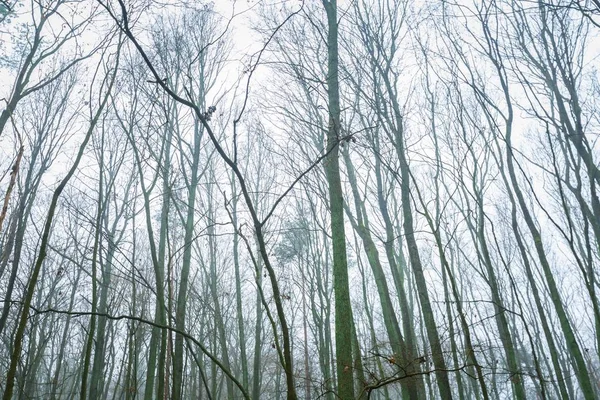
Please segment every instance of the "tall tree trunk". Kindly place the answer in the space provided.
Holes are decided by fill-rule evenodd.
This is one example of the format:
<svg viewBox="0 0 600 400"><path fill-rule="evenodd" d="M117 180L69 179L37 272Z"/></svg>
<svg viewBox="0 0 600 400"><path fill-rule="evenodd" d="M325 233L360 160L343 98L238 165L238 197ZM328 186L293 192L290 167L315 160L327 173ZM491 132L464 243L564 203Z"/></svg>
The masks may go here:
<svg viewBox="0 0 600 400"><path fill-rule="evenodd" d="M327 40L328 55L327 82L329 122L327 138L327 148L328 154L324 165L328 183L332 241L333 247L333 278L335 305L335 333L337 384L337 395L339 399L344 400L354 399L354 382L352 368L353 364L352 351L352 330L353 320L350 300L343 203L344 203L339 164L340 120L339 69L337 0L322 0L327 14L327 25L328 29Z"/></svg>
<svg viewBox="0 0 600 400"><path fill-rule="evenodd" d="M180 331L185 331L186 308L187 300L188 283L191 263L192 247L192 243L194 232L195 211L197 190L199 176L198 172L200 155L200 144L202 136L202 126L196 121L194 129L194 142L187 203L186 208L183 261L182 259L179 287L177 297L175 320L175 326ZM180 400L182 395L182 387L184 367L184 337L178 334L175 337L175 342L173 356L173 378L172 400Z"/></svg>
<svg viewBox="0 0 600 400"><path fill-rule="evenodd" d="M237 325L239 340L239 348L241 367L242 383L244 387L248 388L249 386L248 359L246 351L246 338L244 324L244 318L242 304L242 294L240 268L239 255L239 236L237 232L238 224L238 215L237 210L238 200L235 177L232 173L231 179L232 189L232 208L231 212L232 218L232 223L234 227L233 246L234 276L235 274L235 293L236 309Z"/></svg>
<svg viewBox="0 0 600 400"><path fill-rule="evenodd" d="M395 147L400 166L400 177L401 199L403 215L403 227L410 260L422 313L431 351L439 393L442 399L447 400L452 399L452 392L449 382L446 365L439 335L429 295L420 255L415 236L413 216L411 201L410 172L406 154L403 124L397 99L392 99L396 116ZM389 91L390 87L389 80L384 79Z"/></svg>
<svg viewBox="0 0 600 400"><path fill-rule="evenodd" d="M405 398L416 400L420 397L418 392L420 379L413 377L419 371L418 364L414 362L416 358L407 346L401 333L389 292L387 281L376 246L371 236L369 222L363 201L360 197L357 180L353 165L347 148L342 150L354 199L356 214L354 219L349 212L351 222L362 241L375 281L381 305L384 322L396 363L408 378L400 381L404 388L403 394Z"/></svg>
<svg viewBox="0 0 600 400"><path fill-rule="evenodd" d="M164 134L164 145L160 172L162 176L162 200L160 218L159 238L157 259L154 268L156 290L155 321L163 327L167 323L165 296L165 264L167 235L169 227L169 211L171 203L171 148L174 127L172 122L173 118L169 118ZM167 330L152 327L147 365L144 399L152 398L155 390L158 400L163 399L165 391L164 383L167 342ZM171 106L171 115L175 116L175 101ZM145 209L150 211L149 198L145 202ZM151 227L149 219L147 223L150 233ZM148 238L153 241L153 234Z"/></svg>

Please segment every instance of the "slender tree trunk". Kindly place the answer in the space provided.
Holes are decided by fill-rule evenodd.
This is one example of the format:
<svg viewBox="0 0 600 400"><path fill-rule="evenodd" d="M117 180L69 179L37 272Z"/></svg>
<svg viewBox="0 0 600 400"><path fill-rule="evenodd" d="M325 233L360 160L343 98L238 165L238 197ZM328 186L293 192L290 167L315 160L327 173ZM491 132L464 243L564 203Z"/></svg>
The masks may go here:
<svg viewBox="0 0 600 400"><path fill-rule="evenodd" d="M166 325L165 280L165 263L167 236L169 225L169 214L171 195L170 173L171 169L171 149L172 137L174 126L170 117L164 133L163 161L161 166L162 182L162 203L161 208L158 253L154 269L156 289L155 321L162 326ZM167 341L167 331L154 327L152 328L147 365L144 398L151 399L155 390L155 378L157 399L163 399L165 390L164 386L165 364ZM149 199L145 199L145 208L149 213L150 209ZM175 101L170 108L174 116ZM150 234L151 228L149 218L147 224ZM148 238L153 241L153 234Z"/></svg>
<svg viewBox="0 0 600 400"><path fill-rule="evenodd" d="M333 253L333 269L335 308L335 334L337 381L337 396L342 400L354 399L354 382L352 370L353 363L352 354L352 331L353 319L350 301L344 220L343 199L339 162L340 122L340 109L338 53L338 31L337 0L322 0L327 14L328 32L327 36L328 56L327 82L329 121L327 140L327 149L329 153L325 161L325 169L329 190L329 199Z"/></svg>
<svg viewBox="0 0 600 400"><path fill-rule="evenodd" d="M92 269L91 273L92 287L91 315L89 324L81 374L80 400L86 400L88 393L88 376L92 353L96 328L97 318L94 314L97 312L98 298L97 282L98 278L97 274L98 268L98 258L100 242L100 235L102 227L102 218L104 203L102 198L103 194L103 187L104 165L102 151L99 165L100 169L99 174L98 197L97 204L95 223L94 242L92 252Z"/></svg>
<svg viewBox="0 0 600 400"><path fill-rule="evenodd" d="M369 231L369 223L366 209L358 191L358 183L348 150L342 151L347 168L349 180L353 192L356 214L355 220L350 214L350 219L362 242L377 286L384 322L392 350L399 368L409 377L400 382L404 387L404 397L413 400L417 400L419 396L418 391L419 379L410 377L418 371L418 365L414 362L416 358L407 347L401 332L392 303L387 284L387 280L381 264L379 253Z"/></svg>
<svg viewBox="0 0 600 400"><path fill-rule="evenodd" d="M481 193L476 193L477 201L478 215L477 220L476 235L480 248L480 253L487 271L487 280L490 287L495 317L500 339L502 343L507 363L509 376L513 389L513 394L517 400L525 400L526 396L519 362L511 332L506 315L506 309L500 294L500 289L498 285L498 279L489 252L485 231L485 218L483 206L483 198Z"/></svg>
<svg viewBox="0 0 600 400"><path fill-rule="evenodd" d="M181 331L185 331L186 308L187 300L188 283L191 263L192 247L192 243L194 232L195 211L197 190L199 176L198 172L200 155L200 144L202 135L200 123L196 122L194 132L194 141L192 165L190 172L190 183L188 189L188 196L186 208L184 244L184 250L180 276L179 291L178 289L175 320L177 329ZM180 400L182 395L182 387L184 367L184 349L183 344L184 338L180 335L176 335L173 356L173 379L172 400Z"/></svg>
<svg viewBox="0 0 600 400"><path fill-rule="evenodd" d="M262 365L262 336L263 338L262 329L263 317L262 304L259 291L256 295L255 311L254 348L253 370L252 399L257 400L261 398ZM258 287L261 287L263 274L262 269L262 264L259 258L257 259L256 282Z"/></svg>
<svg viewBox="0 0 600 400"><path fill-rule="evenodd" d="M207 229L209 246L209 266L210 270L209 274L210 290L214 305L214 311L215 323L221 351L221 357L223 365L229 370L231 369L227 339L226 328L223 316L223 312L219 295L218 283L219 277L217 270L217 253L216 232L213 220L217 220L215 212L213 208L213 203L214 199L212 185L208 190L208 211L208 221L209 225ZM230 379L226 379L227 398L234 398L234 388L233 383ZM210 175L211 181L218 181L214 174L214 170Z"/></svg>
<svg viewBox="0 0 600 400"><path fill-rule="evenodd" d="M238 199L235 181L235 176L231 176L232 190L232 223L234 227L233 246L233 255L236 295L236 307L237 325L239 340L239 347L241 367L242 383L247 389L249 386L248 361L246 350L246 340L244 324L244 318L242 304L242 294L240 268L239 255L239 236L237 232L238 224L237 207Z"/></svg>
<svg viewBox="0 0 600 400"><path fill-rule="evenodd" d="M446 365L439 335L437 328L425 278L419 251L414 232L414 226L411 202L410 173L405 151L404 135L401 119L397 123L396 141L395 145L398 158L400 163L401 193L404 232L408 247L409 256L412 268L425 326L433 360L439 393L442 399L452 399L452 391L449 382ZM399 114L399 107L395 107L397 111Z"/></svg>
<svg viewBox="0 0 600 400"><path fill-rule="evenodd" d="M61 345L58 356L57 357L55 370L53 375L50 396L50 400L55 400L58 398L62 398L58 391L59 386L64 386L65 382L59 385L59 380L61 376L63 364L65 356L65 350L68 343L68 339L70 332L71 322L72 318L69 314L66 319L62 334ZM81 275L82 269L79 268L76 275L70 297L68 310L71 312L75 303L75 299Z"/></svg>
<svg viewBox="0 0 600 400"><path fill-rule="evenodd" d="M15 162L11 170L9 184L5 195L2 209L0 213L0 232L1 234L4 221L7 214L8 207L11 196L12 191L16 182L17 175L19 171L20 165L24 150L24 146L21 145L18 152ZM0 277L3 275L0 271Z"/></svg>

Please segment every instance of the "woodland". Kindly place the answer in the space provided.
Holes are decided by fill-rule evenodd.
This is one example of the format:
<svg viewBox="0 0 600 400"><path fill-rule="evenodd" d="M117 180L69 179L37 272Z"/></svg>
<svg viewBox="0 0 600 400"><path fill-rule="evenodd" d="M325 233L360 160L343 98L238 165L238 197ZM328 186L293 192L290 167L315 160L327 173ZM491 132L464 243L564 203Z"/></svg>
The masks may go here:
<svg viewBox="0 0 600 400"><path fill-rule="evenodd" d="M87 400L337 399L468 400L511 399L599 399L600 395L600 39L600 0L97 0L0 0L0 392L2 399Z"/></svg>

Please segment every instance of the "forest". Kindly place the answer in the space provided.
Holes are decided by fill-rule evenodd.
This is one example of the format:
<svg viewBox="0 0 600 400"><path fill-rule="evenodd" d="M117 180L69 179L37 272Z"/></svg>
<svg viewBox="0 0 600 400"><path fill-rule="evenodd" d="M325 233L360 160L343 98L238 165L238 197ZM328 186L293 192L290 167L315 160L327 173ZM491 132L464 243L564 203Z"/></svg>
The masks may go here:
<svg viewBox="0 0 600 400"><path fill-rule="evenodd" d="M600 387L600 0L0 0L0 392L2 399L85 400L277 399L380 400L599 399Z"/></svg>

